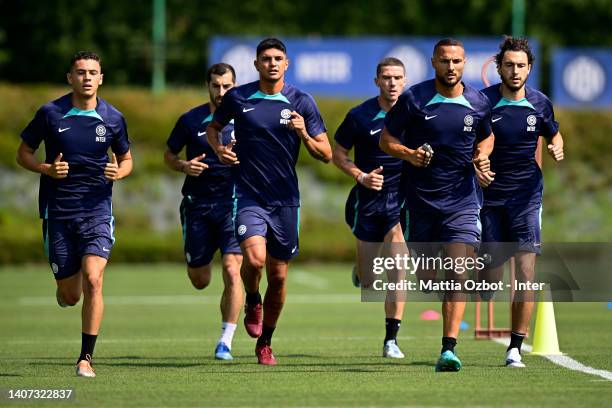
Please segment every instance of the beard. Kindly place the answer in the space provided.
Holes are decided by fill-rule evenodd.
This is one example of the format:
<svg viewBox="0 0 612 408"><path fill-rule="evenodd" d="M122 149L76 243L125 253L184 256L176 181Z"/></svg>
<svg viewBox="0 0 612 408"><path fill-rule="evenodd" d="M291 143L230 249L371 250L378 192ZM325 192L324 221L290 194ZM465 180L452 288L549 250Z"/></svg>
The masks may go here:
<svg viewBox="0 0 612 408"><path fill-rule="evenodd" d="M519 85L515 85L512 83L512 79L508 79L504 77L502 77L502 81L505 86L510 90L513 92L517 92L518 91L524 86L527 79L528 78L523 79Z"/></svg>
<svg viewBox="0 0 612 408"><path fill-rule="evenodd" d="M436 79L444 86L450 88L454 86L461 81L462 77L462 76L457 74L455 80L451 81L448 81L444 75L437 75L436 73Z"/></svg>

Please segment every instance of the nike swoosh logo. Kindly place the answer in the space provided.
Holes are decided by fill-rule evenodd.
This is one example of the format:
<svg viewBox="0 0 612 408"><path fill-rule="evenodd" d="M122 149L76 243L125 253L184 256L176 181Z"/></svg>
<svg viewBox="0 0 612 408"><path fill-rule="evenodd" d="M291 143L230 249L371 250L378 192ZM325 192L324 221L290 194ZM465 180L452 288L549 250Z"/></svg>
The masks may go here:
<svg viewBox="0 0 612 408"><path fill-rule="evenodd" d="M502 117L500 117L492 119L493 124L494 123L502 119Z"/></svg>
<svg viewBox="0 0 612 408"><path fill-rule="evenodd" d="M206 131L202 132L198 132L197 134L198 136L202 136L206 134Z"/></svg>
<svg viewBox="0 0 612 408"><path fill-rule="evenodd" d="M425 119L427 121L434 118L438 116L439 115L427 116L426 114Z"/></svg>
<svg viewBox="0 0 612 408"><path fill-rule="evenodd" d="M295 253L295 252L297 248L297 247L298 246L294 247L291 251L292 254Z"/></svg>
<svg viewBox="0 0 612 408"><path fill-rule="evenodd" d="M370 130L370 135L373 135L381 131L383 129L379 129L375 130Z"/></svg>
<svg viewBox="0 0 612 408"><path fill-rule="evenodd" d="M101 249L105 252L110 252L110 250L105 247L104 247Z"/></svg>
<svg viewBox="0 0 612 408"><path fill-rule="evenodd" d="M61 129L63 128L58 128L58 132L61 133L71 128L69 127L65 128Z"/></svg>
<svg viewBox="0 0 612 408"><path fill-rule="evenodd" d="M242 112L245 113L253 110L256 108L248 108L250 109L243 108Z"/></svg>

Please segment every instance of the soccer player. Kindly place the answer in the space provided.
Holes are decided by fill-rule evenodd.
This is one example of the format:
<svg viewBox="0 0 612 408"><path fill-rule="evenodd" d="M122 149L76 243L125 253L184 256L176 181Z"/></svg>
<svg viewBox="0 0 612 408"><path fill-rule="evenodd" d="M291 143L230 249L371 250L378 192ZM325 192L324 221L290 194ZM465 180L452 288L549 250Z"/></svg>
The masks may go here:
<svg viewBox="0 0 612 408"><path fill-rule="evenodd" d="M279 39L269 38L260 42L256 50L255 68L259 73L259 80L231 89L224 97L207 130L208 141L224 164L238 164L235 189L234 214L235 233L241 247L244 258L241 273L246 292L246 300L244 324L250 337L258 338L255 353L260 364L275 365L276 361L271 348L272 336L285 301L287 272L290 260L298 254L299 210L300 203L296 170L299 149L302 142L313 157L325 162L331 161L331 149L322 118L312 97L285 82L284 75L289 65L284 44ZM236 145L219 143L218 134L234 118ZM268 284L262 307L259 283L265 265Z"/></svg>
<svg viewBox="0 0 612 408"><path fill-rule="evenodd" d="M535 159L535 154L539 136L543 136L548 142L548 151L556 162L564 159L563 142L550 100L542 93L526 84L534 59L533 53L526 39L506 37L500 45L500 49L496 57L496 63L501 82L483 90L492 107L492 126L496 138L494 151L491 155L491 169L485 173L477 172L480 184L484 187L484 205L480 213L483 230L483 252L492 254L491 271L485 271L485 276L498 278L503 274L502 266L509 256L514 256L516 261L516 280L534 282L536 254L540 254L540 236L543 182L542 173ZM528 330L533 307L533 291L516 291L512 307L512 325L511 340L506 355L506 367L525 367L520 352L523 340ZM515 243L510 251L497 243Z"/></svg>
<svg viewBox="0 0 612 408"><path fill-rule="evenodd" d="M432 243L441 243L445 257L452 258L455 265L473 256L480 239L479 213L481 198L474 171L474 165L484 172L491 168L488 157L493 147L494 137L491 130L489 101L482 93L461 81L465 60L465 52L461 42L453 39L442 39L435 45L431 62L435 72L435 78L415 85L402 95L386 117L380 141L382 150L395 157L405 160L401 182L406 205L407 219L407 241L410 247L430 256L435 255L439 249ZM454 350L465 307L465 295L447 290L442 304L443 326L442 349L435 371L459 371L461 363ZM447 279L460 281L464 278L461 273L447 270ZM433 154L427 149L429 145L433 150Z"/></svg>
<svg viewBox="0 0 612 408"><path fill-rule="evenodd" d="M75 306L83 293L82 320L82 345L76 368L76 376L95 377L92 362L93 351L103 316L102 286L104 270L115 240L111 200L113 182L127 177L133 168L126 123L121 113L106 101L97 97L97 91L103 80L100 59L94 52L80 51L72 58L67 76L72 92L42 106L21 134L22 141L17 151L17 162L26 169L40 173L39 211L42 223L45 249L57 285L56 298L60 307ZM46 161L40 163L35 152L44 140ZM109 159L108 148L112 151Z"/></svg>
<svg viewBox="0 0 612 408"><path fill-rule="evenodd" d="M167 149L164 156L165 163L172 169L186 174L182 190L183 198L180 208L181 223L183 227L184 248L188 275L194 287L200 290L208 286L211 279L211 262L216 251L220 249L222 256L222 272L224 288L220 304L222 318L221 335L215 350L215 359L232 360L231 349L232 341L243 300L243 296L240 277L240 267L242 260L241 250L234 236L232 220L232 205L233 183L231 166L221 163L208 143L206 136L206 129L226 92L235 86L236 79L233 67L227 64L220 63L211 66L207 73L207 84L210 102L196 107L187 112L180 117L167 141ZM232 142L234 130L233 124L229 123L221 132L221 138L224 146ZM179 153L186 146L186 161L180 158Z"/></svg>
<svg viewBox="0 0 612 408"><path fill-rule="evenodd" d="M365 256L366 247L377 254L381 247L375 243L404 242L400 219L400 209L403 201L400 197L399 190L402 160L390 156L379 149L379 140L386 114L396 102L403 91L405 84L405 69L403 63L396 58L385 58L377 64L375 83L379 90L379 95L368 100L350 110L335 134L336 143L333 150L333 163L345 173L355 179L356 183L349 195L345 208L346 220L356 238L357 244L357 260L356 271L360 281L367 287ZM383 357L400 358L405 357L396 342L405 303L388 297L385 303L385 321L386 333L383 344ZM355 147L354 162L349 158L349 151Z"/></svg>

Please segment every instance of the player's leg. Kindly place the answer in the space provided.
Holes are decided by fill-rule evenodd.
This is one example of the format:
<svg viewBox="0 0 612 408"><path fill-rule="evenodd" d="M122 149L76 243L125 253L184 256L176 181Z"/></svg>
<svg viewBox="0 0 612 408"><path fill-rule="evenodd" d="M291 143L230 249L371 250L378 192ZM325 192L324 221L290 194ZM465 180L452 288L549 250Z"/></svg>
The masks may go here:
<svg viewBox="0 0 612 408"><path fill-rule="evenodd" d="M268 256L266 267L268 285L264 301L264 312L262 333L257 342L256 353L259 364L270 365L276 365L276 360L271 350L272 337L275 330L286 299L286 283L290 260L299 254L299 244L298 240L300 219L299 214L299 207L277 207L269 209L268 226L268 240L267 244Z"/></svg>
<svg viewBox="0 0 612 408"><path fill-rule="evenodd" d="M82 347L77 363L77 376L94 377L95 375L91 366L91 362L104 311L104 305L102 292L104 271L114 242L114 217L99 217L95 216L84 219L76 219L74 223L75 234L78 238L78 254L81 264L81 272L83 276L82 339Z"/></svg>
<svg viewBox="0 0 612 408"><path fill-rule="evenodd" d="M397 342L397 335L400 327L404 309L404 293L396 291L394 292L388 292L384 305L385 311L385 338L383 344L383 357L398 358L404 358L404 355L400 349ZM402 228L399 222L390 229L384 237L385 247L389 249L389 256L395 256L399 251L408 252L404 245ZM389 271L387 278L389 282L399 282L405 277L405 271L399 270L394 271Z"/></svg>
<svg viewBox="0 0 612 408"><path fill-rule="evenodd" d="M221 335L217 344L215 352L215 358L225 360L232 360L231 351L233 338L241 308L244 302L240 272L242 260L242 255L235 253L227 253L223 255L222 264L222 272L224 288L220 303L220 307L222 319Z"/></svg>
<svg viewBox="0 0 612 408"><path fill-rule="evenodd" d="M180 218L183 234L184 253L187 266L187 274L194 288L201 290L205 288L210 284L211 278L211 264L214 254L218 247L218 239L214 230L214 225L211 226L208 215L211 210L209 206L200 204L191 197L184 197L181 203L180 210Z"/></svg>
<svg viewBox="0 0 612 408"><path fill-rule="evenodd" d="M515 254L515 278L518 283L533 282L535 278L535 267L536 257L540 252L540 227L541 203L537 201L524 206L508 208L511 237L512 241L518 243L518 250ZM534 290L515 290L512 305L512 329L510 343L507 349L506 358L506 366L514 368L521 368L525 367L520 353L523 341L527 334L532 313L534 308L535 294Z"/></svg>
<svg viewBox="0 0 612 408"><path fill-rule="evenodd" d="M63 307L76 305L80 299L82 291L82 277L80 273L80 261L76 252L76 246L70 230L70 221L58 220L43 220L42 226L45 251L57 285L56 294L56 299L59 306Z"/></svg>
<svg viewBox="0 0 612 408"><path fill-rule="evenodd" d="M359 215L358 187L356 186L351 189L345 205L345 221L355 236L355 232L358 225ZM353 265L351 273L351 280L354 286L358 288L361 287L361 278L360 274L362 270L360 266L360 258L359 258L361 242L357 238L356 244L357 248L356 249L357 259L355 264Z"/></svg>
<svg viewBox="0 0 612 408"><path fill-rule="evenodd" d="M188 266L187 269L188 276L194 288L201 290L207 287L211 280L211 262L205 265L200 267L192 267Z"/></svg>

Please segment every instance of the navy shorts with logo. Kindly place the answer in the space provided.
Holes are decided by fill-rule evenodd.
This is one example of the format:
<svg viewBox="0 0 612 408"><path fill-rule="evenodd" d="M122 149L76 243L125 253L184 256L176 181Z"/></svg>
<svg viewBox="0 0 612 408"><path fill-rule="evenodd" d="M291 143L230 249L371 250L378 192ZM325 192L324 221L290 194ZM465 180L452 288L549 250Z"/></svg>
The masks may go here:
<svg viewBox="0 0 612 408"><path fill-rule="evenodd" d="M56 280L60 280L72 276L80 271L82 257L89 254L108 259L114 242L114 218L110 216L93 216L84 218L77 218L64 220L44 219L42 227L45 247L45 251Z"/></svg>
<svg viewBox="0 0 612 408"><path fill-rule="evenodd" d="M400 222L400 212L403 200L401 198L399 192L395 191L390 192L386 191L379 192L367 191L367 194L360 193L360 186L354 186L348 197L345 207L345 220L351 229L355 237L362 241L371 242L383 242L386 235L392 228Z"/></svg>
<svg viewBox="0 0 612 408"><path fill-rule="evenodd" d="M492 259L491 267L498 266L502 264L517 251L523 251L541 254L541 214L542 208L541 201L537 200L520 205L486 206L482 209L480 214L483 230L483 247L481 252L490 254Z"/></svg>
<svg viewBox="0 0 612 408"><path fill-rule="evenodd" d="M236 201L236 213L234 221L235 235L239 243L252 236L261 236L265 238L267 251L274 258L287 261L298 255L299 247L300 207L294 206L264 206L253 200L242 198Z"/></svg>
<svg viewBox="0 0 612 408"><path fill-rule="evenodd" d="M468 208L463 210L450 213L445 213L436 210L424 211L403 209L403 223L406 226L404 238L411 248L420 250L427 255L438 253L440 243L466 243L478 249L481 237L481 227L478 208Z"/></svg>
<svg viewBox="0 0 612 408"><path fill-rule="evenodd" d="M241 254L241 250L234 236L232 221L232 204L230 200L224 203L212 203L189 196L185 196L182 201L180 208L181 223L183 230L183 237L185 258L189 267L196 268L208 265L212 260L216 251L220 249L222 255L229 253Z"/></svg>

